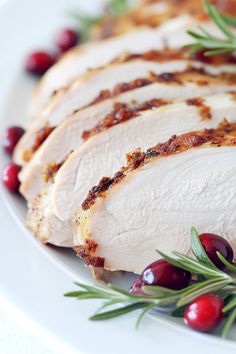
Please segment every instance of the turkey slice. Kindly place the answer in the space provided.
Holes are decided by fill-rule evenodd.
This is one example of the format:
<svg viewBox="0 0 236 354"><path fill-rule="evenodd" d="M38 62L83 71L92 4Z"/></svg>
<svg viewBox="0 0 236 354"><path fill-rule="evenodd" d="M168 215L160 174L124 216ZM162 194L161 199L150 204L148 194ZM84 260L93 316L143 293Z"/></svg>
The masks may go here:
<svg viewBox="0 0 236 354"><path fill-rule="evenodd" d="M90 193L77 214L75 221L75 241L78 245L76 252L84 259L86 264L112 271L121 270L140 274L147 265L159 258L156 249L170 255L172 251L178 251L185 254L190 254L189 230L193 225L201 232L212 232L221 235L229 241L234 249L236 248L236 218L235 214L236 202L236 143L235 126L229 126L224 130L214 130L190 133L172 138L165 144L160 144L144 153L140 150L128 155L128 166L122 169L111 178L105 178Z"/></svg>

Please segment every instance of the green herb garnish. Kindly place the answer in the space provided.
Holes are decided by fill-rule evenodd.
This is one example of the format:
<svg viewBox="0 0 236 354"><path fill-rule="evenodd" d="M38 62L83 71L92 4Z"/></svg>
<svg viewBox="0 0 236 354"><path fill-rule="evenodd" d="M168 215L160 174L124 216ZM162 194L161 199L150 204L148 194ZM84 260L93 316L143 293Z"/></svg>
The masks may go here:
<svg viewBox="0 0 236 354"><path fill-rule="evenodd" d="M210 4L209 0L204 0L205 9L209 16L220 30L224 36L224 38L220 38L210 34L204 28L200 27L198 32L192 31L188 31L188 34L194 38L195 42L194 42L187 46L191 49L193 53L200 51L205 50L204 55L209 56L227 53L234 52L236 49L236 38L235 34L231 31L230 26L236 27L236 18L232 16L228 16L220 14L213 5Z"/></svg>
<svg viewBox="0 0 236 354"><path fill-rule="evenodd" d="M198 276L201 280L194 281L187 287L177 291L157 286L143 286L142 289L147 295L135 295L113 284L101 285L88 285L80 283L75 283L81 290L70 292L65 294L66 297L73 297L79 300L90 299L100 299L105 300L99 310L89 319L95 321L104 320L120 316L133 311L141 309L141 313L138 318L137 325L139 324L144 315L154 308L170 306L174 306L176 309L169 314L175 317L182 317L184 310L188 304L201 295L208 293L213 293L220 296L224 299L228 299L225 303L224 312L227 316L224 323L221 336L225 337L236 318L236 267L228 263L220 253L219 258L223 261L231 273L229 274L218 269L209 259L200 243L199 236L195 228L192 228L190 234L191 247L197 259L194 259L178 252L173 252L174 257L168 256L160 251L156 251L159 255L173 265L188 271ZM107 307L110 310L106 311Z"/></svg>

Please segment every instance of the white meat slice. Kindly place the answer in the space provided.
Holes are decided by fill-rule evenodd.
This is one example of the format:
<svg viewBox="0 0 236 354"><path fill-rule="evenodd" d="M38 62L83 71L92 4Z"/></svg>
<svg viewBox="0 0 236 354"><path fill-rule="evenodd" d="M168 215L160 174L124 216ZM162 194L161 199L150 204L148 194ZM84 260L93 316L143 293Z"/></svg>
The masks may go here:
<svg viewBox="0 0 236 354"><path fill-rule="evenodd" d="M130 174L106 193L103 198L97 199L95 205L88 210L80 213L75 234L75 243L86 246L85 239L98 246L92 257L100 257L105 259L104 269L114 271L121 270L140 274L145 267L160 257L155 250L157 249L169 255L174 251L178 251L184 254L190 254L189 233L191 226L195 226L200 232L209 232L221 235L229 241L234 249L236 249L236 217L235 213L236 203L236 145L232 146L210 146L193 148L187 151L152 161Z"/></svg>

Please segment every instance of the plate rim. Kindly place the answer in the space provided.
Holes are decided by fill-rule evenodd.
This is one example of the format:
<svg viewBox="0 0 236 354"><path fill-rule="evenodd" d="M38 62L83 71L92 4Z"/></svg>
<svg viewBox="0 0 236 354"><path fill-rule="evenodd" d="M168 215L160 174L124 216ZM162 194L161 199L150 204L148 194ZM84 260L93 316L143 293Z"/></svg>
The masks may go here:
<svg viewBox="0 0 236 354"><path fill-rule="evenodd" d="M4 218L8 219L8 223L11 219L15 221L12 225L12 230L20 230L24 239L24 243L28 243L32 245L29 247L33 249L40 259L45 257L47 259L46 263L48 264L52 263L54 268L58 270L61 275L63 274L64 278L70 279L72 288L72 279L74 279L76 275L61 262L46 250L45 246L41 245L35 238L30 235L30 233L22 223L17 215L14 211L12 199L3 189L1 185L0 190L0 196L3 201L0 206L1 218L3 222ZM177 331L177 337L179 333L197 339L195 340L201 339L210 345L215 344L229 348L236 349L236 343L228 340L226 341L210 335L204 335L197 333L171 321L165 318L158 318L149 314L148 319L153 322L158 323L157 327L164 325L166 326L166 330L169 334L168 328ZM9 77L5 73L3 82L7 83L4 89L0 89L0 101L1 105L0 110L0 115L4 117L7 108L5 107L5 103L11 93L11 88L14 83L15 77L15 72L18 72L18 68L14 65L14 69ZM19 7L16 0L12 0L3 3L2 8L0 5L0 19L5 17L4 13L8 14L12 7L13 6ZM4 287L2 277L0 280L0 295L4 297L8 296L8 291ZM5 163L6 159L1 150L0 156L1 166ZM7 123L0 118L0 127L4 127ZM22 3L27 4L32 7L30 0L22 0ZM0 62L0 73L2 64L2 68L6 63L6 56L1 64ZM16 303L5 300L15 308L16 308ZM19 53L19 63L22 63L22 53ZM20 309L20 312L25 313L22 306ZM26 317L32 319L26 311ZM68 0L60 0L60 3L66 2ZM11 48L10 52L14 55L14 50ZM4 19L2 24L0 27L4 25ZM45 4L46 0L41 1ZM53 0L54 4L57 2ZM59 339L56 335L55 338ZM0 256L1 254L1 248L0 250ZM68 344L70 343L62 341ZM7 49L6 42L5 45Z"/></svg>

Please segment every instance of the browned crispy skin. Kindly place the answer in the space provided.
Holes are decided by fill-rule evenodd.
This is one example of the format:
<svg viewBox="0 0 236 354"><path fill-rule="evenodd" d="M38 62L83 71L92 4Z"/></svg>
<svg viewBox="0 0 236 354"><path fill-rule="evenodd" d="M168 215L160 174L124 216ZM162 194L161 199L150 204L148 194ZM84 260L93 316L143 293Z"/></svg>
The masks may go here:
<svg viewBox="0 0 236 354"><path fill-rule="evenodd" d="M92 240L88 239L86 239L84 245L79 246L75 247L75 250L78 256L80 256L85 262L86 266L90 266L99 268L104 266L105 259L100 257L94 257L93 255L96 251L98 245Z"/></svg>
<svg viewBox="0 0 236 354"><path fill-rule="evenodd" d="M215 56L205 56L203 52L191 54L188 48L181 48L177 49L169 48L164 49L147 51L143 53L131 53L133 54L126 53L121 55L117 58L112 61L114 63L121 63L128 62L135 59L141 59L147 61L152 61L163 62L173 60L189 59L190 57L196 60L210 64L215 65L221 65L227 63L236 63L236 58L230 53L223 54Z"/></svg>
<svg viewBox="0 0 236 354"><path fill-rule="evenodd" d="M42 128L36 132L34 142L31 148L24 151L23 156L24 161L27 162L31 159L33 154L37 151L42 144L52 132L55 128L56 127L51 127L47 126L43 128Z"/></svg>
<svg viewBox="0 0 236 354"><path fill-rule="evenodd" d="M206 105L205 106L204 102L202 98L193 98L191 99L187 99L186 102L189 106L190 105L198 107L202 121L203 120L211 119L212 115L211 114L210 108Z"/></svg>
<svg viewBox="0 0 236 354"><path fill-rule="evenodd" d="M169 100L157 99L153 99L143 103L139 105L134 108L130 108L127 104L123 103L115 103L113 111L108 114L105 118L98 122L96 126L89 130L83 132L82 137L85 141L97 134L108 129L113 126L117 125L136 117L139 113L153 108L157 108L172 102Z"/></svg>

